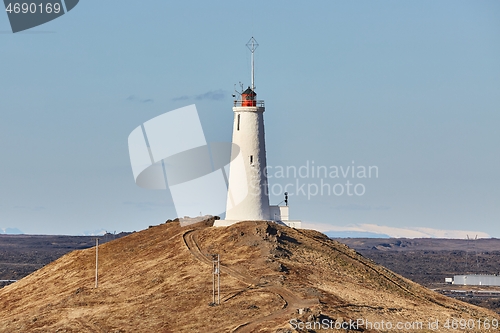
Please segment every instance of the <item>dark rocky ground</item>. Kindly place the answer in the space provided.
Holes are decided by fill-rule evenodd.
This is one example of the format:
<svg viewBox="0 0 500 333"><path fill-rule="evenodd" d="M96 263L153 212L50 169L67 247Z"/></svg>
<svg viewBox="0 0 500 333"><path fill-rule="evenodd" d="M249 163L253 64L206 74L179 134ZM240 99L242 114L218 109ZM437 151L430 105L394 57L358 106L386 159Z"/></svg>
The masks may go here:
<svg viewBox="0 0 500 333"><path fill-rule="evenodd" d="M392 238L388 239L372 238L343 238L336 240L345 244L354 249L363 255L399 274L429 288L439 290L453 289L468 290L500 290L499 287L479 287L448 285L443 282L445 278L465 274L500 274L500 239L486 239L470 240L448 239L400 239ZM489 308L500 314L500 297L476 297L468 296L466 297L456 297L462 300L473 304Z"/></svg>

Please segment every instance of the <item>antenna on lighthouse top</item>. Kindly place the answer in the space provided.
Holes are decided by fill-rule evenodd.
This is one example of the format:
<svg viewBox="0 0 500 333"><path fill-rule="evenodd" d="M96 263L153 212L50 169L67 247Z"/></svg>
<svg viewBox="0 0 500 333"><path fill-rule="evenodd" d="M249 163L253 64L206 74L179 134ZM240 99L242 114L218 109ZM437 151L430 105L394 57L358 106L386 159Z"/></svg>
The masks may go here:
<svg viewBox="0 0 500 333"><path fill-rule="evenodd" d="M257 48L259 45L253 36L251 38L249 41L246 45L249 49L251 52L251 88L253 92L255 90L254 79L254 53Z"/></svg>

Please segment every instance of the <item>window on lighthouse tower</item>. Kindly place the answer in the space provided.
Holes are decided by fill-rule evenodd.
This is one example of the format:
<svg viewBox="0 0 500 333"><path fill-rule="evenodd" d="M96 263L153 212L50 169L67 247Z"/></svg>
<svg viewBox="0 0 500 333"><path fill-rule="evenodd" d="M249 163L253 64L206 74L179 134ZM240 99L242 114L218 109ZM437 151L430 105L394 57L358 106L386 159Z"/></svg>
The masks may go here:
<svg viewBox="0 0 500 333"><path fill-rule="evenodd" d="M250 164L253 165L253 155L250 155Z"/></svg>
<svg viewBox="0 0 500 333"><path fill-rule="evenodd" d="M240 129L240 114L238 114L237 121L237 131L241 130Z"/></svg>

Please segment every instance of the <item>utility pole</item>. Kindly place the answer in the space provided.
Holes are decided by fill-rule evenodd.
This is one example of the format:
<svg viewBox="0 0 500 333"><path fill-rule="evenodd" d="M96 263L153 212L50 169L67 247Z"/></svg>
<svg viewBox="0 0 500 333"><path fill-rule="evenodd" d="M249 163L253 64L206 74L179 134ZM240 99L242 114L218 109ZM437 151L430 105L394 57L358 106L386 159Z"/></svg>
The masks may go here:
<svg viewBox="0 0 500 333"><path fill-rule="evenodd" d="M218 253L217 255L217 267L216 271L218 279L218 305L220 305L220 258Z"/></svg>
<svg viewBox="0 0 500 333"><path fill-rule="evenodd" d="M467 240L465 259L465 274L468 274L467 267L468 256L469 244L469 237L467 234Z"/></svg>
<svg viewBox="0 0 500 333"><path fill-rule="evenodd" d="M213 291L212 304L216 305L215 304L215 269L214 264L215 266L214 259L214 255L212 255L212 268L213 284Z"/></svg>
<svg viewBox="0 0 500 333"><path fill-rule="evenodd" d="M219 254L212 254L212 269L213 283L212 304L215 305L220 305L220 258ZM216 291L217 288L217 292ZM217 293L217 297L216 296Z"/></svg>
<svg viewBox="0 0 500 333"><path fill-rule="evenodd" d="M95 273L95 288L98 288L98 238L96 238L96 256Z"/></svg>

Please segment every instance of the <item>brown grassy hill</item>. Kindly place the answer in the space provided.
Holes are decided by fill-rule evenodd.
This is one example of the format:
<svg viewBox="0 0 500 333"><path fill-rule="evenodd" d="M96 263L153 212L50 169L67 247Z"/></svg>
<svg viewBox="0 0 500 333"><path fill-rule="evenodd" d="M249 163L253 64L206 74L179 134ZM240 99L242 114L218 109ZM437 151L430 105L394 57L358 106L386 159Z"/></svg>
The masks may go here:
<svg viewBox="0 0 500 333"><path fill-rule="evenodd" d="M248 221L225 228L212 228L211 221L183 227L175 222L160 225L99 246L99 288L94 288L95 249L74 251L17 282L0 290L0 332L295 332L289 322L294 318L306 322L322 321L333 325L360 319L371 322L372 328L359 326L357 331L374 332L427 332L428 320L439 320L438 332L457 331L444 329L447 319L470 319L468 332L479 332L477 319L499 319L495 313L447 298L422 287L376 264L340 243L331 240L316 231L292 229L272 223ZM208 306L212 299L212 285L211 264L206 254L219 253L222 264L221 285L222 297L220 306ZM395 326L397 322L414 324L414 329L387 329L388 322ZM299 332L331 332L335 330L305 329Z"/></svg>

